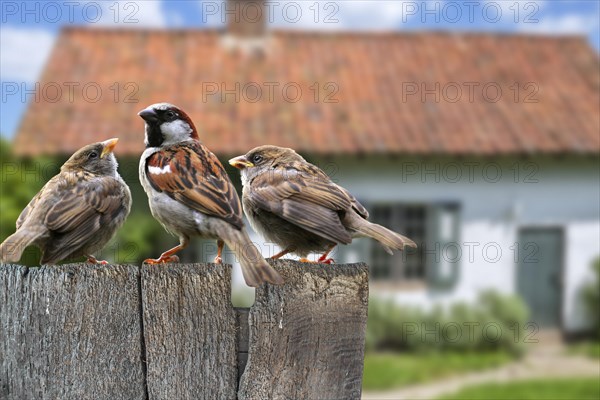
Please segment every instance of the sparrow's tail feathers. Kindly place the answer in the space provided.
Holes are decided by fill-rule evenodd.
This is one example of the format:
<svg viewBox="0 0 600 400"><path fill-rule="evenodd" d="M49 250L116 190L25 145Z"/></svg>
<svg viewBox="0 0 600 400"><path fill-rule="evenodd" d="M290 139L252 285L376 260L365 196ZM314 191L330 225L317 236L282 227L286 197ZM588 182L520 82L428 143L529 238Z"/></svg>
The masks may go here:
<svg viewBox="0 0 600 400"><path fill-rule="evenodd" d="M355 215L345 221L349 223L347 226L356 231L359 235L372 238L378 241L389 254L392 254L394 249L403 250L405 246L416 248L417 246L415 242L408 238L382 226L368 221L357 215Z"/></svg>
<svg viewBox="0 0 600 400"><path fill-rule="evenodd" d="M31 244L37 239L38 235L33 234L26 229L20 229L0 244L0 261L4 263L15 263L19 261L25 248Z"/></svg>
<svg viewBox="0 0 600 400"><path fill-rule="evenodd" d="M282 277L268 264L254 244L252 242L244 230L240 230L235 233L233 238L223 238L227 244L234 252L241 266L244 278L247 285L253 287L259 287L262 283L267 282L277 285L284 283Z"/></svg>

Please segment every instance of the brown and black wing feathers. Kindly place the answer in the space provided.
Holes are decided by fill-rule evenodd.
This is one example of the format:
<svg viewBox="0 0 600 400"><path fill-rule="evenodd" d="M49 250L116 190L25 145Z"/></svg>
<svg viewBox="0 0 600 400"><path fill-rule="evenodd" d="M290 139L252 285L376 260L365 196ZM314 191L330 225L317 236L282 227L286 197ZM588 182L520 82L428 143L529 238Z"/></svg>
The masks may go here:
<svg viewBox="0 0 600 400"><path fill-rule="evenodd" d="M366 208L349 192L344 188L338 185L336 185L337 187L347 195L350 200L352 207L357 214L364 219L368 219L369 218L369 214Z"/></svg>
<svg viewBox="0 0 600 400"><path fill-rule="evenodd" d="M351 199L318 168L309 164L308 166L317 170L305 172L307 165L303 164L301 166L273 169L253 179L251 190L246 191L247 200L263 210L268 211L300 227L331 241L348 244L353 239L340 221L340 213L345 212L352 206Z"/></svg>
<svg viewBox="0 0 600 400"><path fill-rule="evenodd" d="M123 211L122 183L110 177L103 177L97 178L88 176L84 178L82 175L87 173L68 173L60 178L66 179L61 184L55 204L50 208L45 217L44 224L53 235L52 239L45 250L42 262L58 261L78 252L96 235L103 224L107 224Z"/></svg>
<svg viewBox="0 0 600 400"><path fill-rule="evenodd" d="M230 223L239 229L243 228L241 205L236 191L218 158L199 142L191 142L152 154L147 160L146 167L146 174L149 182L155 190L166 193L172 198L184 204L193 209L208 215L220 218Z"/></svg>
<svg viewBox="0 0 600 400"><path fill-rule="evenodd" d="M44 187L36 194L24 209L23 209L16 222L16 229L18 230L27 220L38 203L38 202L41 197L43 192L46 187Z"/></svg>

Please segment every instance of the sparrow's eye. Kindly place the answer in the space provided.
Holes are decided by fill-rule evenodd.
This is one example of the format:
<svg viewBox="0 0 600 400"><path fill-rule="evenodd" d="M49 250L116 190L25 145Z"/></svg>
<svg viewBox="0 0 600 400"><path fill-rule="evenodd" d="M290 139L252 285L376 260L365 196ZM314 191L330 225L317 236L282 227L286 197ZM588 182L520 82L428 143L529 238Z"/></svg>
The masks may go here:
<svg viewBox="0 0 600 400"><path fill-rule="evenodd" d="M90 155L88 157L91 159L96 158L98 157L98 153L94 151L88 154Z"/></svg>
<svg viewBox="0 0 600 400"><path fill-rule="evenodd" d="M176 113L174 111L170 110L168 110L165 114L167 118L171 120L172 118L173 120L176 116Z"/></svg>
<svg viewBox="0 0 600 400"><path fill-rule="evenodd" d="M255 163L260 163L263 159L263 157L261 155L257 154L252 157L252 162Z"/></svg>

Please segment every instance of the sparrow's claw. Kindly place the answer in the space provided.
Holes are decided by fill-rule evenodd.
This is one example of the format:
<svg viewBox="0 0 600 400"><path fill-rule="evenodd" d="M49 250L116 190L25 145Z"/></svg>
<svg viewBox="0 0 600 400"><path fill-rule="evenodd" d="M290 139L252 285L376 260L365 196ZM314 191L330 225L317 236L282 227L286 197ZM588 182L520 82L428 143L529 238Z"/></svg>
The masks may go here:
<svg viewBox="0 0 600 400"><path fill-rule="evenodd" d="M313 261L306 258L302 258L298 261L305 263L319 264L321 263L330 265L335 263L335 260L331 258L324 258L322 257L317 260L319 261Z"/></svg>
<svg viewBox="0 0 600 400"><path fill-rule="evenodd" d="M216 264L222 264L223 262L223 261L222 257L218 256L215 257L213 262Z"/></svg>
<svg viewBox="0 0 600 400"><path fill-rule="evenodd" d="M142 263L152 265L156 264L173 263L179 263L179 257L176 255L170 255L172 256L161 257L157 259L147 259Z"/></svg>
<svg viewBox="0 0 600 400"><path fill-rule="evenodd" d="M87 262L93 264L97 264L106 265L110 264L105 260L98 260L93 256L87 256Z"/></svg>

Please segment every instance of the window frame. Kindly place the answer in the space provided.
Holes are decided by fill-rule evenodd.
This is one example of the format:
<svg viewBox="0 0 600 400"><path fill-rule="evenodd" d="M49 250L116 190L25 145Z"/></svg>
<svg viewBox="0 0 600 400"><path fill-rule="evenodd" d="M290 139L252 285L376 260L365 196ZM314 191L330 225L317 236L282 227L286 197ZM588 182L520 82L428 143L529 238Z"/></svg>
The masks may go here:
<svg viewBox="0 0 600 400"><path fill-rule="evenodd" d="M421 252L421 261L423 265L423 276L415 279L405 279L401 269L391 261L391 275L386 278L382 277L376 278L370 273L371 286L376 289L386 290L421 291L426 289L441 290L448 290L454 288L460 277L460 261L450 263L449 276L442 276L441 272L442 264L440 257L444 246L449 243L460 243L462 204L458 201L411 202L407 201L392 202L388 201L369 202L367 207L371 215L369 219L372 222L379 222L372 219L374 207L424 207L423 232L422 237L415 239ZM450 238L441 238L440 226L443 215L451 215ZM369 244L367 248L368 254L366 262L373 268L373 246L380 246L373 240L368 240ZM403 227L398 228L391 224L381 223L390 229L400 229L400 233L410 237L410 233ZM384 252L386 257L405 257L402 252L397 252L391 256ZM423 243L417 243L420 238ZM440 247L435 249L438 242Z"/></svg>

